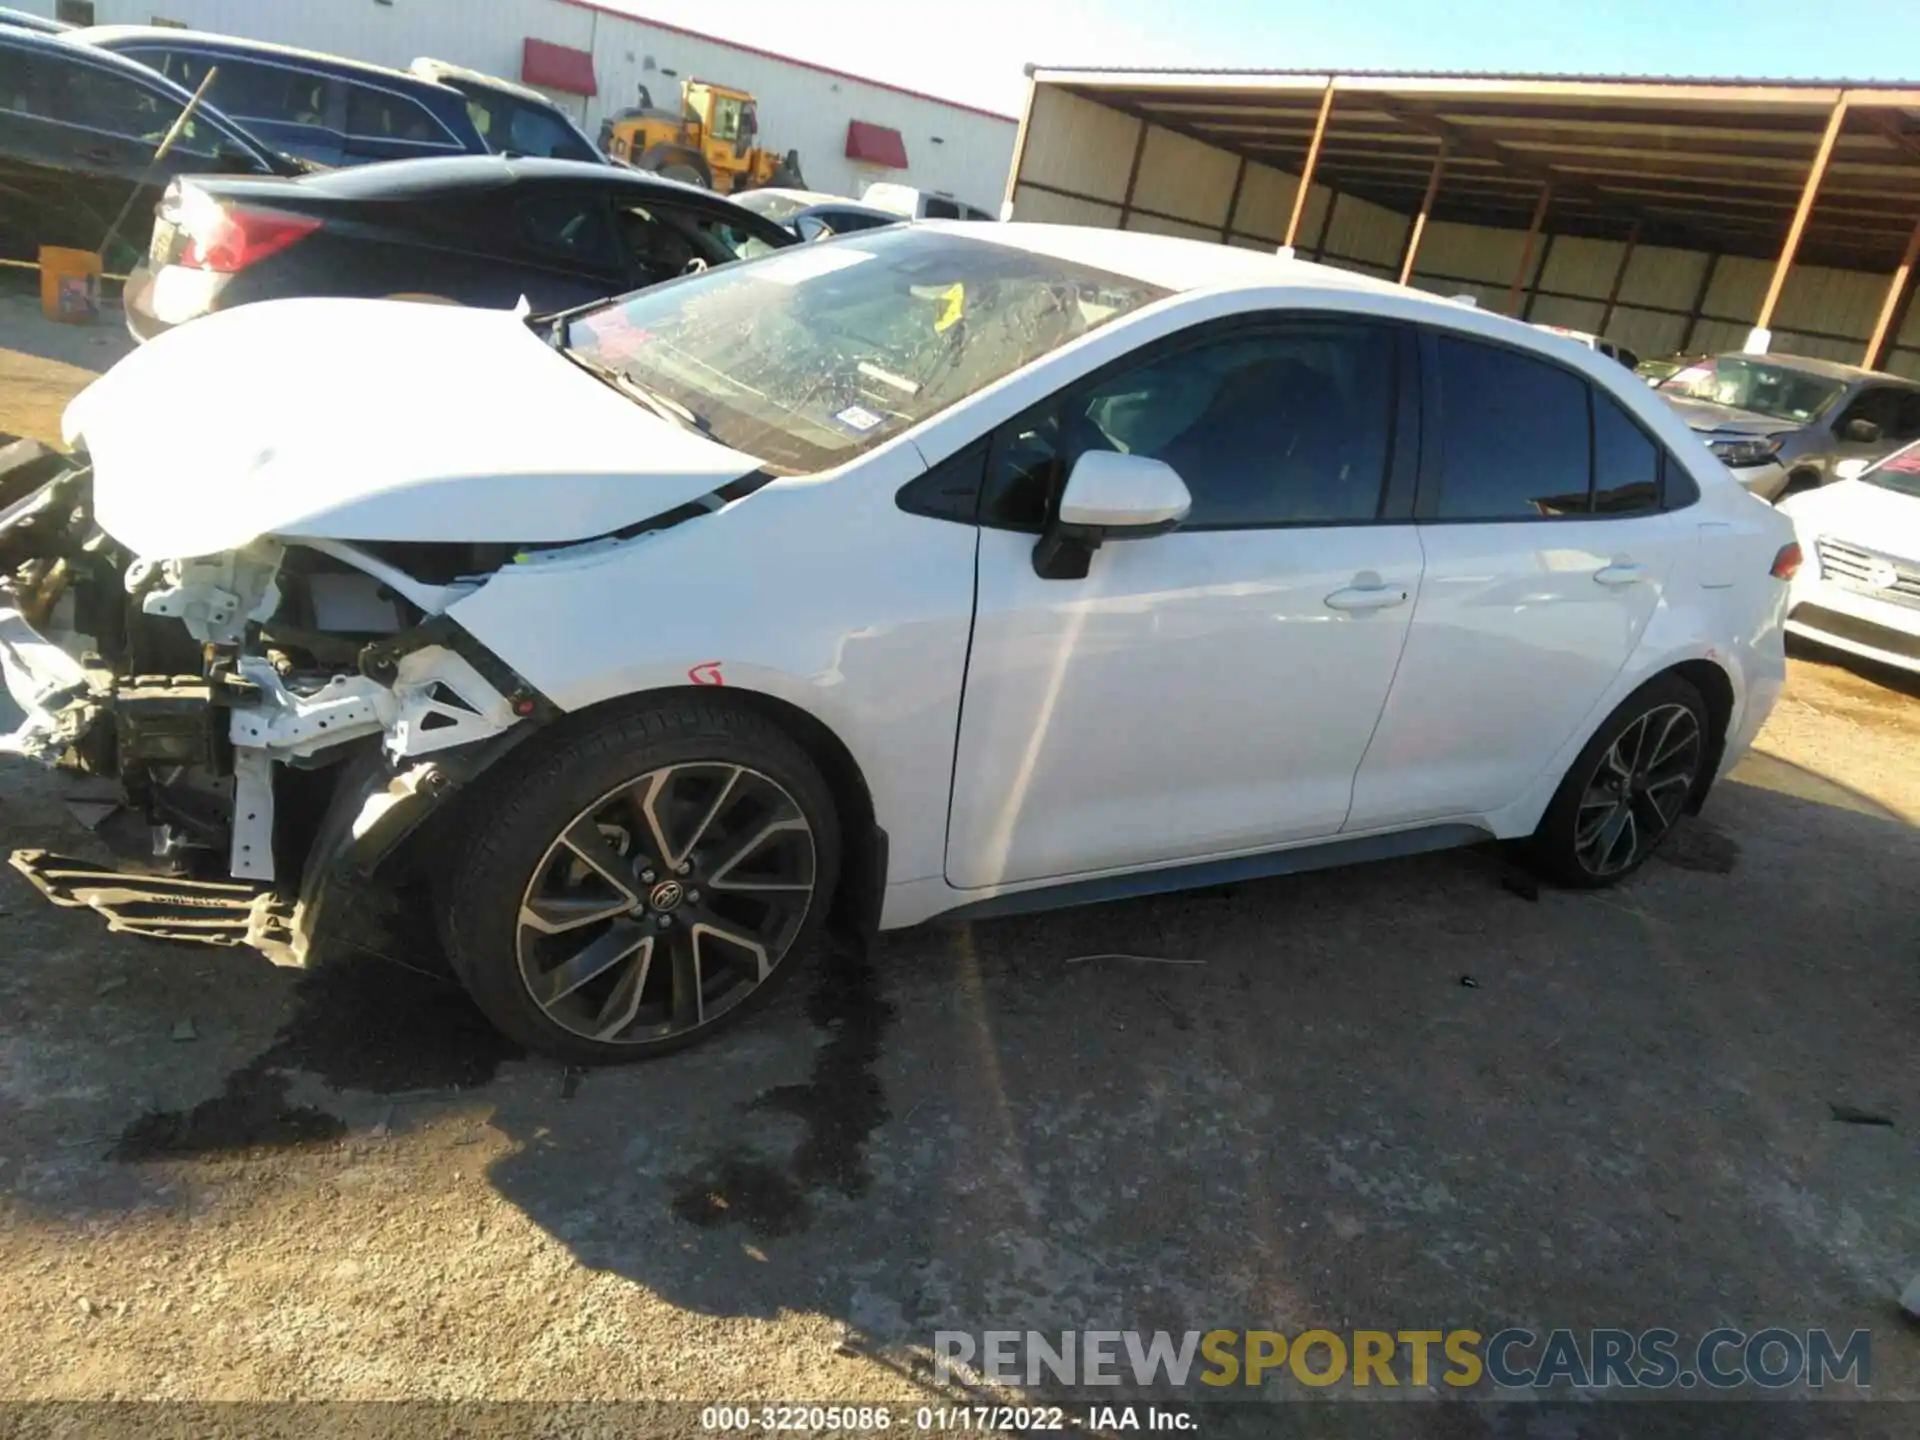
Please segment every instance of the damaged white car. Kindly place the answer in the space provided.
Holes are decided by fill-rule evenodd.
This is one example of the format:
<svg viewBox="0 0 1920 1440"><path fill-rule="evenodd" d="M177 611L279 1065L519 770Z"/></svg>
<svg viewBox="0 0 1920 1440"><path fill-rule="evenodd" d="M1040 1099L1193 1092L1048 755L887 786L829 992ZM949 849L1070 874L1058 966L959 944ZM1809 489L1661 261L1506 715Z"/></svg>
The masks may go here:
<svg viewBox="0 0 1920 1440"><path fill-rule="evenodd" d="M877 231L710 272L555 318L333 299L260 303L182 327L124 361L69 407L66 454L0 457L0 662L27 719L7 747L57 767L82 815L139 860L109 872L30 852L14 862L48 894L144 933L248 943L304 964L372 881L425 887L453 967L498 1026L544 1052L589 1064L662 1052L745 1014L829 920L853 932L1163 890L1497 838L1524 839L1543 870L1573 885L1605 885L1635 870L1751 740L1783 681L1781 621L1793 539L1626 370L1512 323L1358 276L1225 247L1084 228L929 226Z"/></svg>

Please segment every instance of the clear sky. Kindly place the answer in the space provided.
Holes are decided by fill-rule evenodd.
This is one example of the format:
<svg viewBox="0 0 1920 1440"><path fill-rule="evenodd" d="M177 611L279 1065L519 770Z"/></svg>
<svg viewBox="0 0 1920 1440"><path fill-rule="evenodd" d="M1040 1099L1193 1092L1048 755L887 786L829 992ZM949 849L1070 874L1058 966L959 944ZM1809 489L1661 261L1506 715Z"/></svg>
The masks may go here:
<svg viewBox="0 0 1920 1440"><path fill-rule="evenodd" d="M995 110L1017 114L1025 94L1024 63L1166 66L1377 68L1875 79L1920 79L1920 0L1434 0L728 0L598 0L612 7Z"/></svg>

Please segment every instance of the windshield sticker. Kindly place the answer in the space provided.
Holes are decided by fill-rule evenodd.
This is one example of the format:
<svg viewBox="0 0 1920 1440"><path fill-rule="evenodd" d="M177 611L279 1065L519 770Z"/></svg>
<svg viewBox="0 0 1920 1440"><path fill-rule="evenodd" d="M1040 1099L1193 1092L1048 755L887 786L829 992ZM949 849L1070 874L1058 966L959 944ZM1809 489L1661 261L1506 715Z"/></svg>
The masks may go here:
<svg viewBox="0 0 1920 1440"><path fill-rule="evenodd" d="M956 282L942 294L943 309L935 324L935 333L943 333L962 319L965 300L965 288L963 282Z"/></svg>
<svg viewBox="0 0 1920 1440"><path fill-rule="evenodd" d="M848 428L858 433L865 433L881 423L882 417L856 404L838 412L832 417Z"/></svg>
<svg viewBox="0 0 1920 1440"><path fill-rule="evenodd" d="M762 260L738 272L757 280L788 286L846 269L874 258L872 252L843 246L804 246Z"/></svg>

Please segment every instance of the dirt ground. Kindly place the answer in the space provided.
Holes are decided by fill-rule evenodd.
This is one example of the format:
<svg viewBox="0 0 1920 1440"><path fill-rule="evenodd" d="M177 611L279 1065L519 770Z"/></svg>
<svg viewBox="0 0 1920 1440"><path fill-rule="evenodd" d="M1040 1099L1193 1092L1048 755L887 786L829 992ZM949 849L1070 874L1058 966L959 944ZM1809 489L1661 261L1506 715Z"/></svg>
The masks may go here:
<svg viewBox="0 0 1920 1440"><path fill-rule="evenodd" d="M1920 1267L1920 904L1920 686L1807 655L1752 756L1646 872L1608 894L1520 893L1493 854L1464 852L1031 918L934 926L887 937L866 961L823 956L777 1006L725 1038L663 1063L584 1076L520 1055L494 1037L424 953L352 956L304 977L240 954L167 947L109 935L94 916L48 908L9 874L0 903L0 1398L830 1399L921 1403L937 1395L919 1364L937 1329L1667 1326L1693 1336L1720 1324L1871 1330L1874 1396L1920 1399L1920 1330L1901 1320L1894 1297ZM64 396L121 347L83 330L54 338L0 296L0 430L53 435ZM73 831L37 775L0 769L0 847L72 848ZM1079 958L1112 951L1186 964Z"/></svg>

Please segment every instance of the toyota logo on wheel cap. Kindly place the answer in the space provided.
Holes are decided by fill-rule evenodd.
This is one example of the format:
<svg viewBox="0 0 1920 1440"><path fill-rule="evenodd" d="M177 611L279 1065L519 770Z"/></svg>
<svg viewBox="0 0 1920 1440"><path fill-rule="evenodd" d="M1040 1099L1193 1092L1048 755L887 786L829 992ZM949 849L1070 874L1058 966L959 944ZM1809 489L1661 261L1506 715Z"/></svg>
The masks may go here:
<svg viewBox="0 0 1920 1440"><path fill-rule="evenodd" d="M680 881L671 879L660 882L649 894L648 906L657 911L671 911L681 903L684 897L684 889Z"/></svg>
<svg viewBox="0 0 1920 1440"><path fill-rule="evenodd" d="M1870 564L1863 577L1863 583L1870 588L1878 590L1890 589L1897 583L1899 576L1895 566L1884 560L1876 560Z"/></svg>

